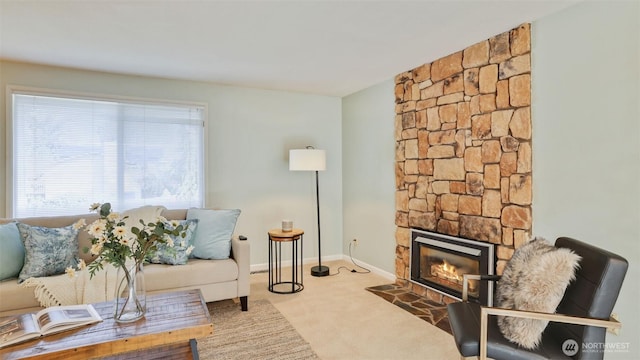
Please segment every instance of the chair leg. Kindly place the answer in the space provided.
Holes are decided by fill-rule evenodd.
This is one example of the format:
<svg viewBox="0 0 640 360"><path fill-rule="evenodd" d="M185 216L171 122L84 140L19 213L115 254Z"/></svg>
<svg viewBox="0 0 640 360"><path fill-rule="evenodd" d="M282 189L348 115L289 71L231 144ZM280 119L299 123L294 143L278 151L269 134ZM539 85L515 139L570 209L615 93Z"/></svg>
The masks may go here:
<svg viewBox="0 0 640 360"><path fill-rule="evenodd" d="M246 296L242 296L244 297L240 297L241 306L241 310L243 311L247 311L248 309L248 297Z"/></svg>

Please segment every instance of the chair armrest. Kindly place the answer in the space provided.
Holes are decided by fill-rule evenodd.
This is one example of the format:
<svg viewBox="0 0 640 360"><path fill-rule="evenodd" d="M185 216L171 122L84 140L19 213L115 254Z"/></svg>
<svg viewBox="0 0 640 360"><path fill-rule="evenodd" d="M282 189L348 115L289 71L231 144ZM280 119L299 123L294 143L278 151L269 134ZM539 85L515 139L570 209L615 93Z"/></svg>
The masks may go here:
<svg viewBox="0 0 640 360"><path fill-rule="evenodd" d="M462 301L468 301L468 280L491 281L496 281L500 279L502 277L499 275L490 275L470 274L463 274L463 278Z"/></svg>
<svg viewBox="0 0 640 360"><path fill-rule="evenodd" d="M608 329L617 329L621 328L622 324L616 320L612 318L608 320L575 316L562 314L537 312L511 309L482 307L480 317L480 360L487 360L488 315L497 316L507 316L533 319L589 326L604 327Z"/></svg>

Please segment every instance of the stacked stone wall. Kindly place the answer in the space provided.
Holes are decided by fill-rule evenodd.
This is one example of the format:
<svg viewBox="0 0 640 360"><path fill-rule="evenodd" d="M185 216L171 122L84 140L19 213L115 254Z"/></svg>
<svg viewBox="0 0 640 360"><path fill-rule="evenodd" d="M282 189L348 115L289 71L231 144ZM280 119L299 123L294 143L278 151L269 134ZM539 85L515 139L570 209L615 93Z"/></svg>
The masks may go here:
<svg viewBox="0 0 640 360"><path fill-rule="evenodd" d="M409 262L410 228L417 228L496 244L497 272L501 273L505 264L518 246L528 240L531 230L532 177L531 168L531 111L530 24L523 25L471 46L463 50L397 75L395 79L396 199L396 278L419 291L414 284L409 284Z"/></svg>

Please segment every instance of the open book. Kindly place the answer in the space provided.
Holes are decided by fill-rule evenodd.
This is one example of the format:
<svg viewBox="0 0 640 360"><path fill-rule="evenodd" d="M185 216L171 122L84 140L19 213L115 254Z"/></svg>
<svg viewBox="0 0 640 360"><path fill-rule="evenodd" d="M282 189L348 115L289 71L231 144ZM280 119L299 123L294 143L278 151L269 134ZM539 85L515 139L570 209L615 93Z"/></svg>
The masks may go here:
<svg viewBox="0 0 640 360"><path fill-rule="evenodd" d="M0 348L42 336L51 334L67 330L102 321L103 320L92 305L83 304L81 305L58 306L46 308L36 313L30 313L0 318Z"/></svg>

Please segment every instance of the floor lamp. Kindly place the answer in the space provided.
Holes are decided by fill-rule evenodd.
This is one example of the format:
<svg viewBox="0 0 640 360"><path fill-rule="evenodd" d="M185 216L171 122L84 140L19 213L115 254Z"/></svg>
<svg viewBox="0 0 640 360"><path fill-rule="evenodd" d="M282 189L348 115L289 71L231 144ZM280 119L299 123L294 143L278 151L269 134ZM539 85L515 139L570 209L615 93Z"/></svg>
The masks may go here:
<svg viewBox="0 0 640 360"><path fill-rule="evenodd" d="M318 234L318 266L311 267L311 275L319 277L329 275L329 267L321 265L321 242L320 219L319 194L318 177L318 171L322 171L326 170L326 155L325 150L320 150L316 149L311 146L307 146L306 149L294 149L290 150L289 159L289 167L290 171L315 171L316 183L317 226Z"/></svg>

